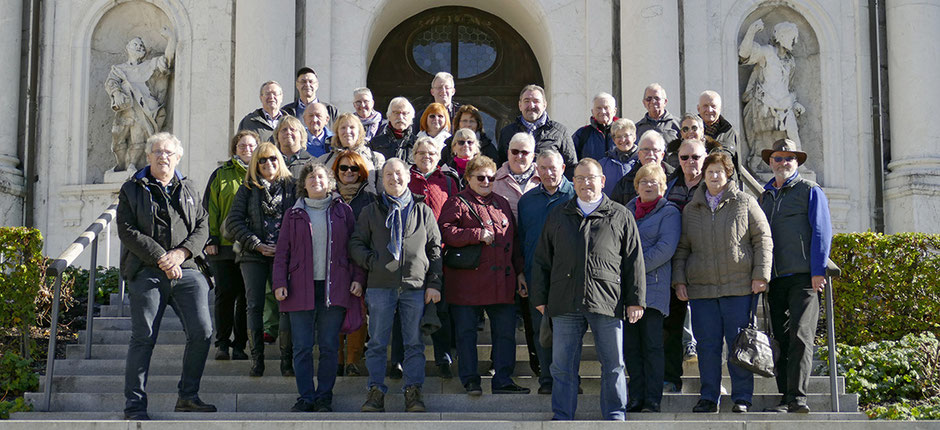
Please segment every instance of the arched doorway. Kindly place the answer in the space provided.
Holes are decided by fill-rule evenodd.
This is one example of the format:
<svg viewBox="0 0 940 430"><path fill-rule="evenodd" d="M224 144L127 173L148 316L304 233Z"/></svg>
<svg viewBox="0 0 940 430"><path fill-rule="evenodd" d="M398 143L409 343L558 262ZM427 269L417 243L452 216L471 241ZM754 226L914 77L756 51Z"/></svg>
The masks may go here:
<svg viewBox="0 0 940 430"><path fill-rule="evenodd" d="M478 9L454 6L445 6L426 10L409 18L390 31L380 45L369 67L367 85L373 92L377 108L384 112L389 101L395 96L406 96L413 104L419 117L425 106L434 100L429 92L431 80L437 72L444 71L454 75L456 89L455 100L461 104L472 104L483 112L485 129L488 135L495 140L497 131L518 116L518 93L526 84L544 85L541 71L533 51L519 33L499 17Z"/></svg>

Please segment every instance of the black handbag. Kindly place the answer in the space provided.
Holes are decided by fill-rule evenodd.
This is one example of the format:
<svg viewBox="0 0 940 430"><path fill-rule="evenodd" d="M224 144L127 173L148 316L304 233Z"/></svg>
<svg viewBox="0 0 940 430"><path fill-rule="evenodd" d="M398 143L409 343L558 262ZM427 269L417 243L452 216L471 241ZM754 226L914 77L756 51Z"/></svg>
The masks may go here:
<svg viewBox="0 0 940 430"><path fill-rule="evenodd" d="M730 363L760 376L775 377L775 367L779 353L779 346L776 340L758 328L756 309L756 305L752 304L751 308L749 325L741 329L735 338L728 357ZM765 315L769 316L766 310L766 297L762 300L765 311ZM761 295L752 296L756 299Z"/></svg>
<svg viewBox="0 0 940 430"><path fill-rule="evenodd" d="M459 269L475 269L478 267L483 245L481 242L476 244L460 247L448 246L444 249L443 260L443 264L450 268ZM482 219L465 199L461 196L455 196L467 206L472 216L477 219L485 229L485 224Z"/></svg>

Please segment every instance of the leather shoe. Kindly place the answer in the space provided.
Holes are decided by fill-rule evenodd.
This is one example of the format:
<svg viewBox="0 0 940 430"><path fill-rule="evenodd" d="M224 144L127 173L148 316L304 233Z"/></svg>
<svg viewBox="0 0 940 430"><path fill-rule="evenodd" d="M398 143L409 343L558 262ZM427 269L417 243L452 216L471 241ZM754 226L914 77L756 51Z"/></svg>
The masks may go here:
<svg viewBox="0 0 940 430"><path fill-rule="evenodd" d="M138 411L134 412L124 412L124 420L137 421L143 421L152 420L149 416L146 411Z"/></svg>
<svg viewBox="0 0 940 430"><path fill-rule="evenodd" d="M763 410L763 412L784 413L788 412L788 407L787 403L781 403L772 407L768 407Z"/></svg>
<svg viewBox="0 0 940 430"><path fill-rule="evenodd" d="M230 355L228 349L228 347L219 347L214 357L215 360L220 361L230 360Z"/></svg>
<svg viewBox="0 0 940 430"><path fill-rule="evenodd" d="M248 356L243 349L239 349L233 347L231 351L231 360L248 360L249 358Z"/></svg>
<svg viewBox="0 0 940 430"><path fill-rule="evenodd" d="M807 405L805 401L794 400L790 402L789 401L787 409L789 413L809 413L811 408Z"/></svg>
<svg viewBox="0 0 940 430"><path fill-rule="evenodd" d="M625 411L628 412L639 412L642 410L643 406L643 402L639 400L633 399L631 399L626 405Z"/></svg>
<svg viewBox="0 0 940 430"><path fill-rule="evenodd" d="M216 412L217 410L216 406L205 403L197 397L190 399L186 399L178 398L174 411L177 412Z"/></svg>
<svg viewBox="0 0 940 430"><path fill-rule="evenodd" d="M643 407L641 411L642 412L652 412L657 413L661 412L661 408L660 403L654 402L646 402Z"/></svg>
<svg viewBox="0 0 940 430"><path fill-rule="evenodd" d="M394 364L390 369L388 375L389 378L395 380L402 379L403 375L403 370L401 364Z"/></svg>
<svg viewBox="0 0 940 430"><path fill-rule="evenodd" d="M749 402L742 400L735 401L731 411L735 413L746 413L751 405Z"/></svg>
<svg viewBox="0 0 940 430"><path fill-rule="evenodd" d="M514 383L510 383L501 387L491 389L493 394L530 394L530 389L525 387L521 387Z"/></svg>
<svg viewBox="0 0 940 430"><path fill-rule="evenodd" d="M697 413L718 413L718 404L712 401L704 399L700 399L694 407L693 406L692 412Z"/></svg>
<svg viewBox="0 0 940 430"><path fill-rule="evenodd" d="M452 371L449 363L443 363L437 365L439 372L439 376L443 379L452 379L454 375Z"/></svg>
<svg viewBox="0 0 940 430"><path fill-rule="evenodd" d="M316 411L314 403L308 402L302 399L298 399L295 404L291 407L290 412L312 412Z"/></svg>
<svg viewBox="0 0 940 430"><path fill-rule="evenodd" d="M466 384L465 387L467 394L471 396L481 396L483 392L480 383L472 381Z"/></svg>
<svg viewBox="0 0 940 430"><path fill-rule="evenodd" d="M541 384L537 392L541 395L552 395L553 385L552 383L544 383L546 384Z"/></svg>

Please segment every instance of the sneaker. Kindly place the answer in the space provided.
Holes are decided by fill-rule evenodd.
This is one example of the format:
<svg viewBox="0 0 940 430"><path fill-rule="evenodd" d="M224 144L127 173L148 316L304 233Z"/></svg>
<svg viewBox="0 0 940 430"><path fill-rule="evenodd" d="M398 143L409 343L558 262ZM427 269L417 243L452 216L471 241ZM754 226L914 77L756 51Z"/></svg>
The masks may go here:
<svg viewBox="0 0 940 430"><path fill-rule="evenodd" d="M439 376L444 379L452 379L454 375L452 371L449 363L443 363L437 365L439 372Z"/></svg>
<svg viewBox="0 0 940 430"><path fill-rule="evenodd" d="M746 413L751 405L752 403L742 400L735 401L731 411L735 413Z"/></svg>
<svg viewBox="0 0 940 430"><path fill-rule="evenodd" d="M692 412L697 413L718 413L718 404L712 401L704 399L700 399L694 407L693 406Z"/></svg>
<svg viewBox="0 0 940 430"><path fill-rule="evenodd" d="M786 402L782 402L776 406L765 408L762 412L784 413L788 412L788 405Z"/></svg>
<svg viewBox="0 0 940 430"><path fill-rule="evenodd" d="M553 384L551 383L544 383L546 384L541 384L537 392L541 395L550 395L552 394Z"/></svg>
<svg viewBox="0 0 940 430"><path fill-rule="evenodd" d="M303 412L307 413L316 411L314 403L308 402L302 399L298 399L295 404L291 407L290 412Z"/></svg>
<svg viewBox="0 0 940 430"><path fill-rule="evenodd" d="M481 396L483 392L481 386L479 382L471 381L464 385L466 391L468 395L473 396Z"/></svg>
<svg viewBox="0 0 940 430"><path fill-rule="evenodd" d="M498 388L494 387L492 390L492 394L530 394L530 388L522 387L512 382L508 384Z"/></svg>
<svg viewBox="0 0 940 430"><path fill-rule="evenodd" d="M186 399L178 398L174 411L177 412L216 412L217 410L216 406L204 403L200 398L196 397L192 399Z"/></svg>
<svg viewBox="0 0 940 430"><path fill-rule="evenodd" d="M357 364L353 363L350 363L345 366L345 376L362 376L362 371Z"/></svg>
<svg viewBox="0 0 940 430"><path fill-rule="evenodd" d="M361 412L385 412L384 403L384 394L378 387L374 386L369 389L366 402L361 406Z"/></svg>
<svg viewBox="0 0 940 430"><path fill-rule="evenodd" d="M405 407L405 412L426 412L426 407L423 401L420 387L416 385L413 385L406 388L404 393Z"/></svg>
<svg viewBox="0 0 940 430"><path fill-rule="evenodd" d="M231 358L229 354L228 347L219 347L214 357L215 360L219 361L223 361L230 360Z"/></svg>
<svg viewBox="0 0 940 430"><path fill-rule="evenodd" d="M250 358L249 357L244 350L245 349L241 349L235 348L233 347L231 351L231 360L247 360Z"/></svg>
<svg viewBox="0 0 940 430"><path fill-rule="evenodd" d="M387 376L391 379L396 380L402 379L403 373L402 365L399 363L391 366Z"/></svg>
<svg viewBox="0 0 940 430"><path fill-rule="evenodd" d="M787 409L789 413L808 413L811 411L809 407L804 400L793 400L787 404Z"/></svg>
<svg viewBox="0 0 940 430"><path fill-rule="evenodd" d="M686 346L683 356L683 360L686 361L697 358L697 353L696 344L692 343L690 343L690 344Z"/></svg>

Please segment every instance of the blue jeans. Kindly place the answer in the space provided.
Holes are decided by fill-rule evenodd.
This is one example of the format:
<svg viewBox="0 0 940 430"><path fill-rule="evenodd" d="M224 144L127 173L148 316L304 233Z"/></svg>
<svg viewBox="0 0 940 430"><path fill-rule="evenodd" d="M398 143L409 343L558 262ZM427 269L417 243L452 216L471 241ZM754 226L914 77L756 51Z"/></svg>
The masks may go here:
<svg viewBox="0 0 940 430"><path fill-rule="evenodd" d="M662 400L664 374L663 315L658 309L646 308L643 317L634 324L624 323L624 360L629 377L628 392L631 401L648 405L652 403L660 404Z"/></svg>
<svg viewBox="0 0 940 430"><path fill-rule="evenodd" d="M542 318L544 318L543 314L536 309L529 300L530 311L536 354L539 362L540 372L538 379L539 385L552 385L553 381L551 371L552 357L553 351L551 347L546 348L541 345L540 338L540 329Z"/></svg>
<svg viewBox="0 0 940 430"><path fill-rule="evenodd" d="M690 301L693 333L697 343L698 364L701 382L700 398L718 403L720 394L721 371L723 339L730 348L739 330L747 326L752 298L751 294L744 296L730 296L708 299L694 299ZM742 400L751 403L753 392L753 373L729 363L727 364L732 386L731 397L733 401Z"/></svg>
<svg viewBox="0 0 940 430"><path fill-rule="evenodd" d="M317 295L314 310L288 312L293 330L291 332L293 348L293 363L299 398L309 403L323 399L328 403L332 403L332 391L337 376L339 333L345 317L346 309L339 306L326 306L324 297ZM319 347L319 360L316 373L318 385L315 390L313 379L314 369L312 351L315 342Z"/></svg>
<svg viewBox="0 0 940 430"><path fill-rule="evenodd" d="M492 388L497 389L513 383L511 378L515 365L515 323L516 319L515 304L497 304L478 306L450 305L450 311L456 327L457 340L458 371L461 382L465 385L470 382L480 383L481 379L478 370L477 337L477 323L485 310L490 319L493 350L492 356L495 374L491 382Z"/></svg>
<svg viewBox="0 0 940 430"><path fill-rule="evenodd" d="M604 419L624 421L627 393L623 355L623 321L618 318L586 312L574 312L552 317L553 329L553 361L551 367L551 372L553 379L552 406L555 420L573 420L577 406L577 400L579 381L579 370L583 337L589 325L593 333L596 350L601 367L601 382L600 405Z"/></svg>
<svg viewBox="0 0 940 430"><path fill-rule="evenodd" d="M425 374L424 344L421 338L420 323L424 309L424 290L409 289L401 291L397 288L385 288L371 287L366 289L366 302L369 313L369 321L368 328L370 337L365 356L366 365L369 375L367 388L377 387L385 394L388 388L384 381L387 351L396 310L401 318L404 349L403 369L404 387L423 385Z"/></svg>
<svg viewBox="0 0 940 430"><path fill-rule="evenodd" d="M181 378L178 387L178 396L183 399L193 399L197 397L210 345L212 326L208 300L208 285L200 271L189 269L182 270L182 279L169 280L162 270L152 268L142 268L128 284L132 329L126 361L124 394L126 399L125 412L147 411L146 383L153 350L167 305L172 307L181 320L186 336Z"/></svg>

